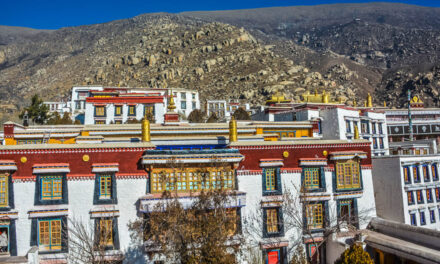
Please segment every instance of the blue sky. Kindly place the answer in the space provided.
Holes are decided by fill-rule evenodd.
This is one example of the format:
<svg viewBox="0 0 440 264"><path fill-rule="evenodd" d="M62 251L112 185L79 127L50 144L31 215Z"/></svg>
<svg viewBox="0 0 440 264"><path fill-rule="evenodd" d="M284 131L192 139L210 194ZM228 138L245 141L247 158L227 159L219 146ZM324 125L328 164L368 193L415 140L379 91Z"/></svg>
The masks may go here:
<svg viewBox="0 0 440 264"><path fill-rule="evenodd" d="M160 12L167 12L176 13L185 11L241 9L265 7L277 6L310 5L336 3L373 2L369 1L350 0L352 1L336 0L210 0L200 0L196 1L180 0L127 0L123 1L107 0L54 0L50 1L46 0L0 0L0 6L2 10L0 17L0 25L19 26L29 27L43 29L56 29L62 27L101 23L119 19L132 17L143 13ZM429 6L433 6L440 7L440 0L402 0L400 1L386 1L389 2L397 2Z"/></svg>

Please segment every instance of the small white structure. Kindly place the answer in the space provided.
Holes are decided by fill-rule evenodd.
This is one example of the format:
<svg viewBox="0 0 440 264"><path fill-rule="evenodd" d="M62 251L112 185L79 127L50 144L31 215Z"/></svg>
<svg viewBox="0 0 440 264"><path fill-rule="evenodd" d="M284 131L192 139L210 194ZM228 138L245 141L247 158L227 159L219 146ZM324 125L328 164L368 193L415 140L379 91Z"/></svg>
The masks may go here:
<svg viewBox="0 0 440 264"><path fill-rule="evenodd" d="M439 173L440 155L424 155L418 156L409 155L401 156L373 157L373 179L378 216L387 219L410 225L419 226L440 230L440 188Z"/></svg>
<svg viewBox="0 0 440 264"><path fill-rule="evenodd" d="M106 87L98 85L99 86L76 86L72 87L71 98L69 102L43 102L49 106L50 112L58 112L62 114L66 112L72 113L72 119L78 120L83 124L87 124L104 123L104 124L125 122L132 118L139 119L143 117L143 112L144 104L141 102L134 102L135 108L135 112L126 112L130 110L127 104L122 108L122 114L114 114L116 110L114 104L110 102L106 106L105 117L95 121L95 108L91 105L87 103L87 98L100 93L99 97L120 96L130 95L133 96L141 96L154 95L163 97L162 106L154 106L157 123L163 119L163 114L166 112L161 110L167 108L169 95L173 92L177 113L187 116L195 109L200 109L200 101L198 91L181 88L139 88L117 87Z"/></svg>
<svg viewBox="0 0 440 264"><path fill-rule="evenodd" d="M251 111L249 103L245 103L241 100L233 99L229 99L228 101L224 100L207 100L206 103L206 111L208 118L212 113L216 113L217 118L221 119L230 120L232 115L237 109L241 107L242 108L246 111L249 112Z"/></svg>

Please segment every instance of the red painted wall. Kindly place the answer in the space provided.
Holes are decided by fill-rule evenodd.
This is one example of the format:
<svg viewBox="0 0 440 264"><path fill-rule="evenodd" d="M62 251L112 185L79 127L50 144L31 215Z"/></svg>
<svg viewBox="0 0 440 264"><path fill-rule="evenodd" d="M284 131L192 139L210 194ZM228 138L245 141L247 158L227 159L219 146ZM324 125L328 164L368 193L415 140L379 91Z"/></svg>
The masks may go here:
<svg viewBox="0 0 440 264"><path fill-rule="evenodd" d="M276 146L278 145L260 147L256 146L252 148L261 148L259 149L246 149L250 147L237 147L245 157L245 159L239 164L239 169L248 170L257 170L261 169L259 165L260 159L267 159L274 158L283 159L284 164L283 168L299 168L299 158L329 158L330 154L327 157L322 154L325 149L328 153L335 151L362 151L367 153L367 159L361 159L361 165L371 165L371 150L369 144L352 144L322 145L303 145L305 146L292 145ZM289 152L289 156L285 159L283 155L284 150ZM330 166L334 161L328 161Z"/></svg>

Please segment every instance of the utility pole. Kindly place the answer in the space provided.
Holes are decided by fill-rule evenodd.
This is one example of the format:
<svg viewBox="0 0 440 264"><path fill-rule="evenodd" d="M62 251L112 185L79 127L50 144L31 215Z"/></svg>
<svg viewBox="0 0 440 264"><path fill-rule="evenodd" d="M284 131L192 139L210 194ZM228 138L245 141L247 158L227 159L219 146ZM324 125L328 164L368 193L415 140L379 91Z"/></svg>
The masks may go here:
<svg viewBox="0 0 440 264"><path fill-rule="evenodd" d="M407 91L408 99L407 97L408 105L408 113L409 131L409 140L412 141L413 141L413 128L412 124L411 107L411 91L409 88Z"/></svg>

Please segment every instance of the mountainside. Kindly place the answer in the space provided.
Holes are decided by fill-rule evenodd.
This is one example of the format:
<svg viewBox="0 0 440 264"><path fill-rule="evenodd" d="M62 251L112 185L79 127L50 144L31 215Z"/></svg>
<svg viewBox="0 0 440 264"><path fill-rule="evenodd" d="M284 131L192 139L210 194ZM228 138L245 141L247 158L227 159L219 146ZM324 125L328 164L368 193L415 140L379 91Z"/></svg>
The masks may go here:
<svg viewBox="0 0 440 264"><path fill-rule="evenodd" d="M435 65L439 66L440 50L440 8L433 8L402 4L390 3L370 3L366 4L347 4L282 7L242 10L203 12L186 12L182 15L210 20L220 21L243 27L269 42L276 42L284 48L275 51L295 61L302 60L305 66L321 72L326 71L326 65L343 61L351 71L362 77L358 83L362 88L375 87L376 100L387 98L388 103L394 106L401 106L404 101L402 97L388 97L390 84L393 79L388 79L390 72L399 72L404 75L413 76L410 72L431 73L436 74L432 70ZM439 99L436 95L440 87L434 83L429 86L423 84L414 87L416 93L428 97L424 100L430 105L439 105ZM421 90L435 89L432 99ZM309 52L305 52L303 48L308 48ZM397 87L400 83L391 84Z"/></svg>
<svg viewBox="0 0 440 264"><path fill-rule="evenodd" d="M439 106L440 9L388 3L369 3L269 8L227 11L144 14L130 19L114 21L108 23L46 31L0 26L0 108L13 112L0 111L0 122L15 117L17 113L34 93L40 93L45 100L60 100L68 97L72 85L97 84L113 86L148 87L182 87L200 90L202 99L244 98L253 103L263 103L267 96L276 91L284 92L289 97L296 99L305 91L324 90L350 104L355 97L361 103L368 92L374 93L374 102L381 105L384 100L391 106L403 106L406 89L411 88L430 106Z"/></svg>
<svg viewBox="0 0 440 264"><path fill-rule="evenodd" d="M269 46L261 45L253 36L243 29L217 22L206 22L178 15L160 14L148 14L129 19L88 26L65 28L51 32L43 32L35 35L30 42L16 42L0 48L0 94L3 104L14 104L21 108L34 93L39 93L47 100L56 100L65 99L73 85L90 84L99 84L113 86L146 87L183 87L200 90L202 99L215 99L244 98L253 103L263 103L267 96L277 91L285 92L288 96L298 99L300 94L307 90L326 88L329 93L344 100L354 96L358 89L352 81L356 76L342 65L338 68L330 69L328 75L323 76L274 53ZM2 119L10 118L9 114Z"/></svg>

